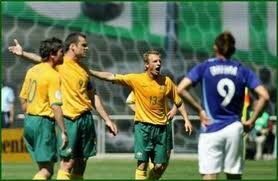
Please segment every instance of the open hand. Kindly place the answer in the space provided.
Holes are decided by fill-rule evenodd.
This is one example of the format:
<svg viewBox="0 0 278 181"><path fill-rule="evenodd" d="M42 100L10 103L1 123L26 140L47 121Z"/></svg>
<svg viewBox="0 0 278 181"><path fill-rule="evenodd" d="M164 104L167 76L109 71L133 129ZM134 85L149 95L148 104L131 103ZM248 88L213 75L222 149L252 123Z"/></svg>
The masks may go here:
<svg viewBox="0 0 278 181"><path fill-rule="evenodd" d="M14 44L14 46L10 46L8 47L9 51L16 55L21 56L23 55L23 48L22 47L16 39L14 39L15 46Z"/></svg>
<svg viewBox="0 0 278 181"><path fill-rule="evenodd" d="M191 135L193 127L192 126L191 122L188 120L186 120L184 124L185 131L188 132L189 135Z"/></svg>

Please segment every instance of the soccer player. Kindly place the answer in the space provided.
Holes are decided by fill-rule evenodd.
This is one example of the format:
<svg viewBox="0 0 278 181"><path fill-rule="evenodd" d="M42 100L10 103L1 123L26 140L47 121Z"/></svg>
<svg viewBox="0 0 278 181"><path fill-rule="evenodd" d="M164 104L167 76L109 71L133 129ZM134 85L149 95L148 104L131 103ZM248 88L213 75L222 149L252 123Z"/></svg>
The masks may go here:
<svg viewBox="0 0 278 181"><path fill-rule="evenodd" d="M149 159L150 157L155 167L150 171L149 179L159 179L165 170L168 161L167 150L168 141L167 112L168 114L167 97L177 106L179 111L182 115L185 122L184 125L185 130L191 134L192 126L188 118L181 98L178 96L176 87L169 77L160 75L161 61L161 56L159 52L154 50L150 50L144 54L145 72L134 74L115 74L108 72L103 72L91 70L90 71L92 75L98 78L120 84L131 88L134 93L135 99L135 105L136 109L135 114L135 157L138 161L135 175L135 179L147 179L147 168Z"/></svg>
<svg viewBox="0 0 278 181"><path fill-rule="evenodd" d="M26 114L24 122L24 140L27 148L33 159L37 162L39 169L33 179L38 180L45 179L50 179L53 173L53 168L54 164L57 160L57 156L55 126L55 120L61 131L61 135L58 136L62 139L62 149L66 146L68 140L63 118L63 113L61 107L62 104L60 86L60 77L58 73L54 68L55 67L63 62L63 52L62 41L56 38L51 38L41 42L40 49L40 54L42 58L42 63L34 66L28 70L20 93L20 98L22 107Z"/></svg>
<svg viewBox="0 0 278 181"><path fill-rule="evenodd" d="M172 120L175 115L176 115L177 111L177 108L174 104L171 109L167 114L168 121L167 122L167 131L169 131L168 135L167 148L167 152L168 160L170 159L171 151L173 148L172 128ZM126 103L130 108L134 113L136 110L135 103L135 99L133 91L132 93L131 91L126 100ZM150 175L150 171L154 166L154 165L151 160L150 160L148 164L148 168L150 168L146 171L148 172L147 175ZM168 167L168 165L165 165L165 167Z"/></svg>
<svg viewBox="0 0 278 181"><path fill-rule="evenodd" d="M65 40L65 48L64 63L57 68L62 80L63 105L62 107L64 114L66 127L68 131L69 143L67 147L60 153L61 161L60 168L57 175L57 179L67 180L70 179L83 179L84 172L86 167L87 159L96 154L96 136L94 124L91 112L92 108L95 108L105 122L105 123L109 130L113 135L117 135L117 128L113 121L109 117L104 108L101 100L89 79L89 71L83 64L81 60L86 57L88 50L88 44L85 35L80 33L70 33ZM8 48L14 54L39 62L42 58L37 55L29 52L25 52L17 41L15 41L15 45Z"/></svg>
<svg viewBox="0 0 278 181"><path fill-rule="evenodd" d="M193 106L199 113L201 121L201 132L199 139L198 149L199 165L199 171L203 179L216 179L218 174L223 170L226 174L228 179L241 179L243 167L242 147L243 141L242 137L244 129L242 128L250 129L253 125L260 112L269 98L268 92L263 86L253 71L242 65L237 61L231 58L235 51L235 40L230 32L222 32L215 40L214 45L215 57L208 59L202 63L195 66L189 72L178 85L178 92L183 96L183 91L187 92L187 96L184 96ZM241 115L244 98L245 87L253 89L258 96L258 103L254 108L254 112L250 118L245 122L241 124ZM199 82L202 84L202 93L203 97L202 106L197 102L193 98L187 91L188 86L193 85Z"/></svg>

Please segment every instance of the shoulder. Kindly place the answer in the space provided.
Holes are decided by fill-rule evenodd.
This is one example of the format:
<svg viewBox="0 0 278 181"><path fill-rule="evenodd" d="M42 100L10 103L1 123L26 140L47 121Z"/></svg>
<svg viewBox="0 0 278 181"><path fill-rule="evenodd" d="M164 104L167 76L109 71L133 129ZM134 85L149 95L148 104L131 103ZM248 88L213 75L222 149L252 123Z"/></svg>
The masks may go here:
<svg viewBox="0 0 278 181"><path fill-rule="evenodd" d="M28 76L33 73L34 73L39 70L41 69L41 64L36 64L38 65L35 65L28 69L26 73L26 76Z"/></svg>
<svg viewBox="0 0 278 181"><path fill-rule="evenodd" d="M50 67L45 71L45 75L47 75L47 76L50 81L55 80L59 80L60 79L60 75L54 68L50 68Z"/></svg>
<svg viewBox="0 0 278 181"><path fill-rule="evenodd" d="M161 76L165 79L166 83L170 83L174 81L168 76Z"/></svg>
<svg viewBox="0 0 278 181"><path fill-rule="evenodd" d="M119 75L122 76L129 78L134 78L143 77L144 75L145 74L137 73L130 73L126 74L115 74L119 76Z"/></svg>

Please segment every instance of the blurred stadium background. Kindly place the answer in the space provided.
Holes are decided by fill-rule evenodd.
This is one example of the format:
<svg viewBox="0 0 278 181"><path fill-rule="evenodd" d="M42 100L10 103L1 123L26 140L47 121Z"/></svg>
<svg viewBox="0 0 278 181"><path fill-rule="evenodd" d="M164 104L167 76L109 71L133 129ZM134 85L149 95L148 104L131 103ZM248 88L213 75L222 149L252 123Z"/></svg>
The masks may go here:
<svg viewBox="0 0 278 181"><path fill-rule="evenodd" d="M29 62L21 60L8 52L7 47L13 44L13 38L18 39L26 51L38 52L39 43L43 39L54 36L64 39L70 32L77 31L84 32L88 38L90 54L85 61L89 68L110 71L116 73L143 72L143 66L142 53L151 48L161 50L163 54L163 72L172 76L176 84L191 67L212 55L212 47L215 37L224 30L232 31L236 39L237 52L234 57L251 68L258 74L270 93L272 99L265 110L271 115L271 119L276 125L277 104L277 2L263 2L171 2L108 2L104 3L84 2L22 2L2 1L2 8L2 64L1 72L2 80L12 87L18 95L27 69L32 66ZM98 132L98 152L100 156L109 153L133 153L133 134L132 113L124 102L130 91L123 87L99 80L93 79L97 89L103 100L107 110L117 122L120 132L117 137L112 138L102 130L106 128L100 121L96 121ZM195 130L192 136L186 136L182 128L180 118L177 116L174 122L174 156L181 154L196 158L198 135L198 119L195 112L188 107L189 112L193 122ZM18 152L27 151L19 148L22 142L20 137L14 138L17 142L2 136L2 161L3 154L9 157ZM16 104L16 112L17 118L15 127L22 128L23 122L19 103L17 99ZM194 94L198 97L200 90L198 86Z"/></svg>

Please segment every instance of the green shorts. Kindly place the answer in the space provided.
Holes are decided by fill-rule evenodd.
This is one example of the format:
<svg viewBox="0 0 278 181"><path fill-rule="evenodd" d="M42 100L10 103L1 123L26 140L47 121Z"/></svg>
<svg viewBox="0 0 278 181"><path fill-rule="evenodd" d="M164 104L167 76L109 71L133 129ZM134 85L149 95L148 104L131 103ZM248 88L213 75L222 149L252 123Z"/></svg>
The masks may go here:
<svg viewBox="0 0 278 181"><path fill-rule="evenodd" d="M68 119L69 118L64 118L65 128L66 126L69 141L67 146L63 150L59 150L59 155L63 158L88 158L96 155L96 135L94 123L91 112L86 112L81 115L81 116L74 120ZM61 137L60 130L57 138L58 140L58 145L61 146Z"/></svg>
<svg viewBox="0 0 278 181"><path fill-rule="evenodd" d="M165 125L154 125L146 123L139 122L135 122L135 132L134 130L135 141L134 146L135 144L135 158L140 161L148 162L149 158L151 158L152 162L157 164L168 163L169 159L169 154L172 144L172 136L168 135L172 132L168 129L172 127Z"/></svg>
<svg viewBox="0 0 278 181"><path fill-rule="evenodd" d="M53 119L46 117L30 115L26 115L24 122L24 135L23 135L27 150L28 150L31 155L32 159L36 161L37 162L56 162L57 160L56 136L55 131L55 124L54 119Z"/></svg>

